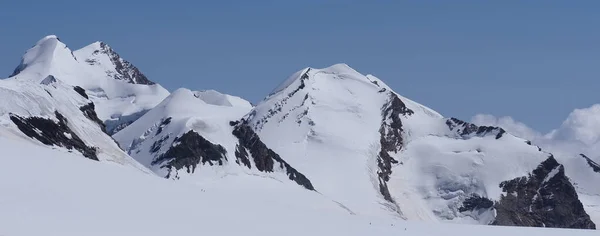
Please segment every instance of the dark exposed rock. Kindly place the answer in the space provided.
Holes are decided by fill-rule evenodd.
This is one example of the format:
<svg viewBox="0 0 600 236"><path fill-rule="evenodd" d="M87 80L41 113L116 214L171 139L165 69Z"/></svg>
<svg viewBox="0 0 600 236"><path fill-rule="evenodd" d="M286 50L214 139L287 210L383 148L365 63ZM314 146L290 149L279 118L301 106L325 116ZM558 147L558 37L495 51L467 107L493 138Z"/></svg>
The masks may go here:
<svg viewBox="0 0 600 236"><path fill-rule="evenodd" d="M563 166L557 162L552 155L527 176L516 178L512 180L502 182L500 186L505 194L500 199L495 206L497 214L495 221L491 224L497 225L518 226L551 227L564 228L595 229L595 225L585 211L572 184L565 175Z"/></svg>
<svg viewBox="0 0 600 236"><path fill-rule="evenodd" d="M106 54L114 65L117 73L112 73L108 75L114 78L114 79L127 81L128 83L137 84L142 84L151 85L156 84L151 81L143 74L134 65L127 61L123 59L104 42L100 42L100 49L93 52L95 54L101 53ZM86 60L87 63L92 65L96 63L94 60Z"/></svg>
<svg viewBox="0 0 600 236"><path fill-rule="evenodd" d="M488 198L482 197L476 194L474 194L464 200L462 205L459 209L460 212L470 211L482 209L488 209L493 207L494 206L494 202Z"/></svg>
<svg viewBox="0 0 600 236"><path fill-rule="evenodd" d="M232 122L229 124L235 124L233 135L237 137L239 142L238 146L236 148L236 158L245 165L250 168L250 161L248 153L249 152L254 162L257 169L262 172L273 172L275 165L279 165L279 168L285 170L289 179L310 190L315 190L309 179L286 162L276 153L265 145L251 127L247 123L246 121L236 123Z"/></svg>
<svg viewBox="0 0 600 236"><path fill-rule="evenodd" d="M600 173L600 164L599 164L595 162L585 155L584 154L580 154L580 156L584 158L588 164L593 170L595 172Z"/></svg>
<svg viewBox="0 0 600 236"><path fill-rule="evenodd" d="M56 82L57 81L55 77L52 75L48 75L47 77L40 82L40 84L47 85L49 85Z"/></svg>
<svg viewBox="0 0 600 236"><path fill-rule="evenodd" d="M57 111L55 113L58 122L49 119L38 117L21 117L14 114L10 114L10 119L19 129L22 132L29 137L37 140L46 145L53 145L67 148L68 149L75 149L81 152L86 157L93 160L98 160L96 153L96 148L88 146L68 127L68 120Z"/></svg>
<svg viewBox="0 0 600 236"><path fill-rule="evenodd" d="M151 165L162 164L161 167L170 169L174 168L178 170L185 168L188 173L193 173L199 164L204 164L215 165L213 164L223 165L223 162L227 160L225 148L218 144L214 144L207 140L199 134L193 131L188 131L188 132L179 137L176 138L168 151L161 155L156 159L152 161ZM170 178L170 173L165 177Z"/></svg>
<svg viewBox="0 0 600 236"><path fill-rule="evenodd" d="M23 60L21 60L20 64L16 67L11 75L8 76L11 77L12 77L17 75L27 67L27 63L26 65Z"/></svg>
<svg viewBox="0 0 600 236"><path fill-rule="evenodd" d="M95 111L95 107L94 103L91 102L81 107L80 108L80 109L86 117L96 123L100 127L102 131L106 133L106 127L104 123L99 119Z"/></svg>
<svg viewBox="0 0 600 236"><path fill-rule="evenodd" d="M82 88L78 86L75 86L73 89L79 94L84 97L84 98L89 99L88 95L86 94L85 89Z"/></svg>
<svg viewBox="0 0 600 236"><path fill-rule="evenodd" d="M156 136L157 135L161 134L165 126L166 127L169 123L170 125L170 123L172 119L172 117L167 117L169 118L164 119L160 124L156 132Z"/></svg>
<svg viewBox="0 0 600 236"><path fill-rule="evenodd" d="M163 145L165 141L169 139L169 135L168 135L161 137L161 138L153 143L150 149L151 154L152 153L155 153L159 151Z"/></svg>
<svg viewBox="0 0 600 236"><path fill-rule="evenodd" d="M491 135L495 135L495 139L500 139L506 132L505 130L499 127L485 126L479 126L460 120L456 118L451 118L446 121L446 123L450 130L455 131L464 138L468 138L473 135L480 137Z"/></svg>
<svg viewBox="0 0 600 236"><path fill-rule="evenodd" d="M390 93L389 101L382 107L382 123L380 129L379 128L381 149L379 153L377 161L378 167L377 176L378 174L380 192L387 201L394 202L387 186L387 183L392 172L392 164L397 164L398 160L394 159L390 154L391 152L396 153L401 150L404 144L402 136L403 128L400 116L412 115L414 112L408 108L406 106L395 93Z"/></svg>
<svg viewBox="0 0 600 236"><path fill-rule="evenodd" d="M249 157L249 155L246 149L238 144L237 146L236 144L236 149L235 153L236 159L236 163L239 165L243 164L244 165L249 168L253 167L251 165L251 163Z"/></svg>

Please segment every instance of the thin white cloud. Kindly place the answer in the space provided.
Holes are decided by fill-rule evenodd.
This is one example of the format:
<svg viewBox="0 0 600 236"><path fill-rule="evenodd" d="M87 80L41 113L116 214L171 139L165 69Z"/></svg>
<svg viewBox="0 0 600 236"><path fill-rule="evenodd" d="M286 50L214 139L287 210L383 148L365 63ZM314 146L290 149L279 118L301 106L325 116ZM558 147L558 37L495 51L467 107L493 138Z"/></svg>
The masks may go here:
<svg viewBox="0 0 600 236"><path fill-rule="evenodd" d="M589 146L596 145L600 140L600 104L596 104L588 108L580 109L575 109L567 118L560 127L549 135L553 140L577 141Z"/></svg>
<svg viewBox="0 0 600 236"><path fill-rule="evenodd" d="M492 115L484 114L475 115L471 120L472 123L479 125L496 126L504 128L506 131L514 135L531 141L544 149L556 154L576 155L580 153L583 153L595 159L600 159L600 104L596 104L590 107L581 109L576 109L572 111L560 127L546 134L543 134L529 127L525 124L507 116L503 117L496 117Z"/></svg>
<svg viewBox="0 0 600 236"><path fill-rule="evenodd" d="M504 117L496 117L492 115L484 114L478 114L471 119L471 123L478 124L476 125L496 126L504 128L508 132L514 135L525 139L532 140L537 139L542 136L540 133L530 128L523 123L516 121L511 117L506 116Z"/></svg>

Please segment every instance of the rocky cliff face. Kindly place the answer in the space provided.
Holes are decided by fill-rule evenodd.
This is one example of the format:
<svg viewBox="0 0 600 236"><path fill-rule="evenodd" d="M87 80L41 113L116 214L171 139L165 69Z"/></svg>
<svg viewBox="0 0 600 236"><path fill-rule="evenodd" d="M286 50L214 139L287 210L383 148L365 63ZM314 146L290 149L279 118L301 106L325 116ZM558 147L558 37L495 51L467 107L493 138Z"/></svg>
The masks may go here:
<svg viewBox="0 0 600 236"><path fill-rule="evenodd" d="M493 224L497 225L518 226L552 227L563 228L595 229L595 225L585 211L572 184L565 175L564 167L556 161L554 157L550 156L547 160L541 163L530 175L502 182L500 186L505 194L501 198L495 205L497 216Z"/></svg>
<svg viewBox="0 0 600 236"><path fill-rule="evenodd" d="M68 120L63 115L56 111L55 114L57 121L50 119L38 117L22 117L14 114L10 114L10 119L18 128L22 132L29 137L37 140L46 145L64 147L68 149L74 149L82 153L86 157L93 160L98 160L96 153L96 148L94 147L87 146L79 136L72 131L68 124Z"/></svg>
<svg viewBox="0 0 600 236"><path fill-rule="evenodd" d="M132 84L140 84L151 85L155 84L154 82L149 80L144 74L139 71L139 69L129 62L121 58L113 49L103 42L98 42L98 48L92 53L92 57L85 60L86 63L93 65L98 61L93 57L99 54L104 54L108 57L110 61L114 66L115 71L106 71L107 74L115 79L120 80L126 81Z"/></svg>
<svg viewBox="0 0 600 236"><path fill-rule="evenodd" d="M387 185L392 171L392 165L398 163L398 160L394 159L390 154L391 152L398 153L404 145L402 135L403 130L401 116L410 115L414 113L412 110L408 109L404 103L399 98L396 94L390 93L388 102L382 108L382 123L379 132L381 136L380 141L381 148L377 160L378 171L377 172L380 192L387 201L394 202Z"/></svg>
<svg viewBox="0 0 600 236"><path fill-rule="evenodd" d="M231 125L234 125L233 135L238 139L239 143L236 148L235 154L237 159L237 163L245 165L249 168L252 168L251 160L254 162L255 166L259 171L266 172L272 172L276 169L279 169L285 172L289 179L310 190L315 190L309 179L303 174L299 172L285 161L276 153L265 145L251 127L243 120L240 122L232 122Z"/></svg>
<svg viewBox="0 0 600 236"><path fill-rule="evenodd" d="M152 165L161 164L163 168L166 168L170 170L179 170L185 168L188 173L193 173L198 165L204 164L215 165L222 165L227 160L226 151L221 145L212 143L194 131L190 131L175 139L174 139L173 143L166 153L162 154L152 162ZM165 140L169 138L165 135L166 139L162 139L154 143L150 149L154 152L160 148ZM172 171L165 178L171 178Z"/></svg>
<svg viewBox="0 0 600 236"><path fill-rule="evenodd" d="M460 120L456 118L451 118L446 121L446 125L450 128L450 130L454 131L462 137L466 138L474 136L478 136L481 137L487 135L495 135L495 139L499 139L507 132L503 129L498 127L486 126L479 126Z"/></svg>

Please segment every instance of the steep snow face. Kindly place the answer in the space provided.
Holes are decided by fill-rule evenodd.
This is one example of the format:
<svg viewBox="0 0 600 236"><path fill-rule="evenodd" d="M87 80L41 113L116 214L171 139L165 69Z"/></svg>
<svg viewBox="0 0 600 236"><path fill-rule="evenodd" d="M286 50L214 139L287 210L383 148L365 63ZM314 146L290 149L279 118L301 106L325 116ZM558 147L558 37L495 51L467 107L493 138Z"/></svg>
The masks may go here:
<svg viewBox="0 0 600 236"><path fill-rule="evenodd" d="M95 43L80 50L73 52L55 36L47 36L26 52L20 64L15 70L11 78L39 83L50 76L71 85L83 87L96 106L96 111L100 119L106 123L108 133L113 133L127 125L168 96L169 92L159 85L150 82L132 65L122 59L106 45L101 43ZM129 82L142 83L134 84Z"/></svg>
<svg viewBox="0 0 600 236"><path fill-rule="evenodd" d="M294 181L310 190L314 189L308 179L288 164L276 154L263 145L244 124L234 122L249 112L252 107L250 103L240 98L213 91L191 91L187 89L178 89L155 108L148 112L138 120L114 136L119 143L128 150L129 154L144 165L150 168L160 176L173 179L188 179L192 181L205 181L233 174L246 174L266 176L283 180L288 179Z"/></svg>
<svg viewBox="0 0 600 236"><path fill-rule="evenodd" d="M504 195L499 183L520 177L527 176L551 155L499 128L473 125L453 118L449 119L430 109L397 94L376 77L370 75L364 76L342 63L325 69L308 68L294 74L279 86L244 118L265 143L310 179L318 191L340 202L358 214L377 216L394 216L412 220L437 221L441 220L468 223L491 224L497 214L492 203ZM481 201L486 208L472 208L462 206Z"/></svg>
<svg viewBox="0 0 600 236"><path fill-rule="evenodd" d="M28 50L22 58L21 62L14 71L11 77L22 73L28 75L36 79L43 79L50 74L54 74L61 71L61 69L65 69L68 73L72 69L69 67L76 67L77 61L71 50L54 35L49 35L39 40L33 47ZM57 63L62 64L65 68L58 68L51 66Z"/></svg>
<svg viewBox="0 0 600 236"><path fill-rule="evenodd" d="M379 192L376 174L377 170L376 158L380 139L379 129L382 121L381 110L388 98L388 93L364 76L345 65L341 64L323 69L308 68L296 73L274 91L270 96L260 103L256 107L246 118L249 123L265 143L311 180L318 191L337 200L358 214L377 216L392 216L396 214L382 205L387 202Z"/></svg>
<svg viewBox="0 0 600 236"><path fill-rule="evenodd" d="M96 42L74 52L77 57L84 60L88 64L92 66L93 70L97 70L100 75L103 71L108 76L118 80L122 80L132 84L142 84L151 85L156 84L151 81L134 66L129 62L121 58L113 49L103 42Z"/></svg>
<svg viewBox="0 0 600 236"><path fill-rule="evenodd" d="M103 131L104 125L97 119L94 109L94 104L71 86L66 84L59 80L55 80L48 77L41 83L33 83L32 81L11 79L0 80L0 96L2 100L0 104L0 136L7 135L14 139L51 147L80 153L89 159L112 162L146 171L148 170L139 164L120 149L116 142Z"/></svg>

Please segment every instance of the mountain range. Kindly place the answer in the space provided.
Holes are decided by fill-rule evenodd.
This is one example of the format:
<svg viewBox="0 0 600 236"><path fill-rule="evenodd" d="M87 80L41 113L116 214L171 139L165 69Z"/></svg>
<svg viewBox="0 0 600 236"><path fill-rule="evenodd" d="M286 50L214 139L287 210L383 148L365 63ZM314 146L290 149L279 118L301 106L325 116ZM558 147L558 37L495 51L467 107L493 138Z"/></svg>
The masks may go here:
<svg viewBox="0 0 600 236"><path fill-rule="evenodd" d="M465 224L583 229L595 229L600 221L600 154L582 150L578 152L557 152L551 147L500 127L479 125L444 115L400 95L376 76L362 74L343 63L324 68L305 68L294 73L256 105L239 97L212 90L193 90L181 88L171 92L151 80L104 42L96 42L73 52L55 35L43 37L25 53L20 63L9 77L0 81L0 145L4 151L0 187L6 191L0 201L0 234L29 235L51 232L58 235L123 234L163 235L169 233L185 234L195 227L197 232L243 233L236 224L252 233L281 234L287 232L319 234L329 233L361 235L374 233L395 234L409 230L417 236L472 230L472 234L509 233L517 228L463 226ZM562 230L543 231L520 229L532 235L565 234ZM584 235L594 231L567 231Z"/></svg>

